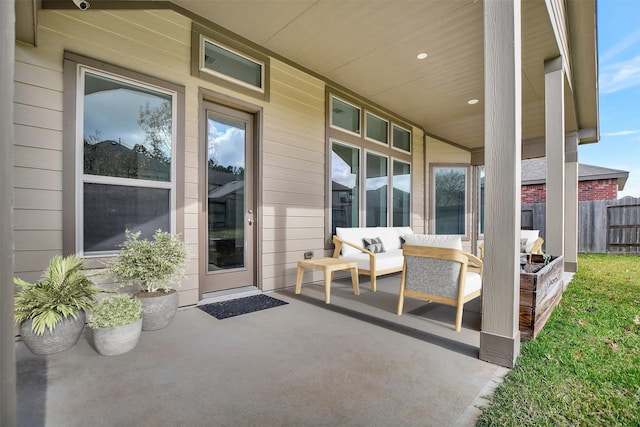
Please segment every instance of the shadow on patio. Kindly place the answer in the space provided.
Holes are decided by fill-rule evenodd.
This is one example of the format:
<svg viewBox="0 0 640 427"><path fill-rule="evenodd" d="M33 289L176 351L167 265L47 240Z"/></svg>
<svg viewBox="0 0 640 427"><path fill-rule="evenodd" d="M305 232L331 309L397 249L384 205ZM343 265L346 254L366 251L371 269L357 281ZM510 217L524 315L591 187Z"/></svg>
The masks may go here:
<svg viewBox="0 0 640 427"><path fill-rule="evenodd" d="M480 317L478 300L465 305L462 332L454 332L454 308L407 299L403 316L395 315L400 275L392 275L379 280L377 293L371 293L367 279L361 283L361 296L354 296L349 279L337 279L332 286L332 304L325 305L322 284L307 285L297 297L292 288L268 293L290 304L219 321L196 308L182 309L166 330L144 332L136 349L124 355L109 357L99 356L92 347L89 327L73 349L46 357L32 355L21 342L17 344L18 419L21 426L343 426L418 426L473 425L479 412L476 407L508 370L478 360Z"/></svg>

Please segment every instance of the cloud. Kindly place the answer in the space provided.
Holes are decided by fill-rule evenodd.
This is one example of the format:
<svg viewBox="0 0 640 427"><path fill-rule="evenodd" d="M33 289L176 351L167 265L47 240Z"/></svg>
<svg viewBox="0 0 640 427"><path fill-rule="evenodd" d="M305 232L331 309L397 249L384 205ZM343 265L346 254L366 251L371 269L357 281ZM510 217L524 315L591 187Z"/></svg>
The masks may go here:
<svg viewBox="0 0 640 427"><path fill-rule="evenodd" d="M600 89L601 93L606 94L617 92L628 88L640 85L640 55L631 59L607 65L601 69L600 76Z"/></svg>
<svg viewBox="0 0 640 427"><path fill-rule="evenodd" d="M637 31L628 35L622 40L610 48L605 52L600 55L600 59L601 63L607 62L613 59L617 55L622 52L634 46L638 42L640 42L640 31Z"/></svg>
<svg viewBox="0 0 640 427"><path fill-rule="evenodd" d="M603 136L612 136L610 137L619 136L626 136L631 135L640 134L640 130L623 130L621 131L605 133L604 132Z"/></svg>

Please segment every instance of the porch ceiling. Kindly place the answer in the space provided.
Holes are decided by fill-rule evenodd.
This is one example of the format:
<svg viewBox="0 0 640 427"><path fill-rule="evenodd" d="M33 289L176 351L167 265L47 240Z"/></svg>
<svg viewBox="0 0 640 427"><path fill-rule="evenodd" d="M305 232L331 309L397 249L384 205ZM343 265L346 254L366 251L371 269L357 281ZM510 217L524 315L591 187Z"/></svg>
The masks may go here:
<svg viewBox="0 0 640 427"><path fill-rule="evenodd" d="M213 2L174 0L176 4L189 10L335 82L424 128L430 134L470 149L476 149L484 146L483 27L482 1L477 0L383 1L372 2L321 0L279 1L248 1L218 0ZM544 60L560 55L544 0L524 0L522 4L522 39L523 139L534 139L544 136ZM566 100L566 127L568 131L578 129L573 94L568 89ZM429 54L426 60L417 60L416 55L422 52ZM466 104L469 99L479 99L476 105Z"/></svg>
<svg viewBox="0 0 640 427"><path fill-rule="evenodd" d="M480 150L484 145L484 99L483 0L242 0L200 1L196 0L142 1L91 0L91 9L144 8L172 8L197 15L262 47L279 57L301 66L420 126L429 134L472 151ZM522 0L522 140L539 141L544 135L544 61L560 54L547 6L566 8L567 34L562 36L569 47L570 72L565 91L565 131L586 130L581 143L599 140L598 121L596 24L595 18L596 0ZM41 0L44 8L76 8L70 0ZM423 51L429 55L426 60L418 60L415 56ZM469 99L479 99L476 105L466 104Z"/></svg>

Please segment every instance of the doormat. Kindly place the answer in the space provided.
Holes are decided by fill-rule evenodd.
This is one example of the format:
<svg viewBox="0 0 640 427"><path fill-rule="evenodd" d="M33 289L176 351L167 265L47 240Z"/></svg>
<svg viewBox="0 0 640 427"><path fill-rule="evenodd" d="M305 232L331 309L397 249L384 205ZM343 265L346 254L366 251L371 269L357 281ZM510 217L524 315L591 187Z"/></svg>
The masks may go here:
<svg viewBox="0 0 640 427"><path fill-rule="evenodd" d="M220 320L244 314L267 309L288 304L287 302L274 298L264 294L257 295L219 302L198 306L202 310Z"/></svg>

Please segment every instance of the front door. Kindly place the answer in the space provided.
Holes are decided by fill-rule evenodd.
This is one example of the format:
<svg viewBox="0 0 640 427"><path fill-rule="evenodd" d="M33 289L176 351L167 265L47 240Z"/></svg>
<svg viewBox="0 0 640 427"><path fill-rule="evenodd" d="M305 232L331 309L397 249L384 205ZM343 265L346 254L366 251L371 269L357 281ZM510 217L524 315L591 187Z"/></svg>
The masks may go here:
<svg viewBox="0 0 640 427"><path fill-rule="evenodd" d="M201 147L205 155L201 157L205 162L201 166L205 172L202 200L204 205L201 213L200 224L201 233L200 240L201 279L200 290L201 294L245 286L255 286L255 234L254 230L255 210L253 180L253 115L213 103L204 103L203 120L206 126Z"/></svg>

